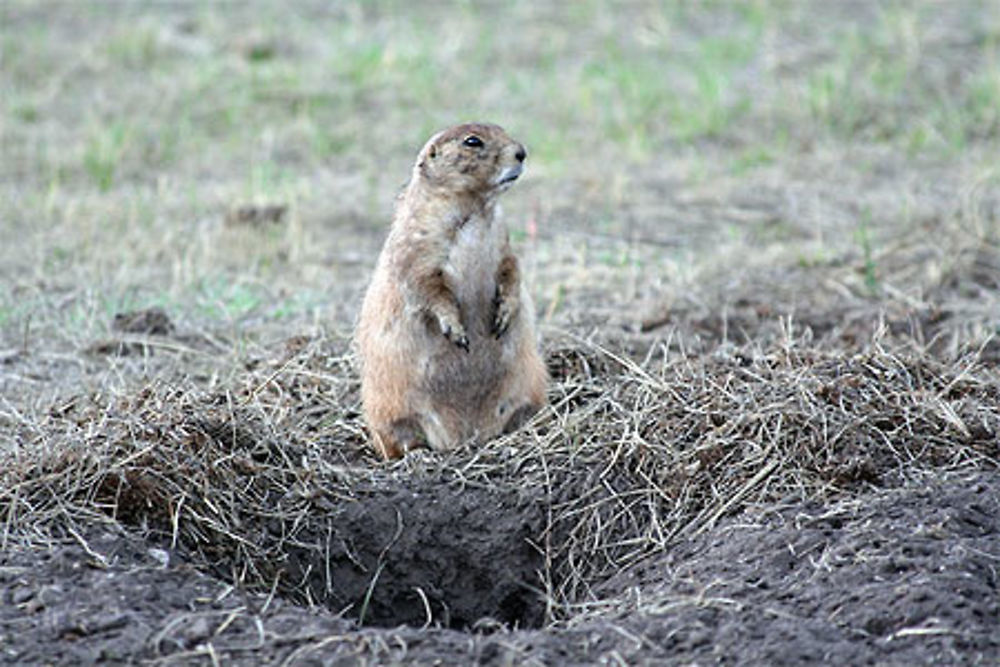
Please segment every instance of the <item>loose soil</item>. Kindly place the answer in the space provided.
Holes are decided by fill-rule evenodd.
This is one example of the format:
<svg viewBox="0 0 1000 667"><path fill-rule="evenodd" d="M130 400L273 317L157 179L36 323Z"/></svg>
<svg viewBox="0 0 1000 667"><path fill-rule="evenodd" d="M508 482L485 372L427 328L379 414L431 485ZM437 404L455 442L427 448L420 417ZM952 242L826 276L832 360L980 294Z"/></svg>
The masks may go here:
<svg viewBox="0 0 1000 667"><path fill-rule="evenodd" d="M596 589L610 608L546 629L510 629L538 623L537 599L527 587L532 559L511 526L522 520L526 530L537 518L533 506L503 506L494 495L469 490L456 499L425 486L426 495L362 500L352 513L358 523L344 523L364 561L364 542L383 547L388 564L374 583L370 622L392 628L358 628L353 620L320 607L305 608L277 597L246 593L198 571L182 558L114 529L66 540L45 549L11 549L0 559L0 635L7 664L126 662L200 663L205 662L324 664L595 664L604 662L763 664L992 664L1000 653L1000 575L1000 476L992 473L915 484L889 492L863 494L840 503L761 506L727 520L693 540L627 569ZM432 610L447 600L453 627L471 621L465 628L423 627L423 612L412 591L423 587ZM357 598L361 566L350 570L336 558L332 563ZM452 535L430 541L428 531L450 527ZM499 524L493 537L482 532L495 518Z"/></svg>

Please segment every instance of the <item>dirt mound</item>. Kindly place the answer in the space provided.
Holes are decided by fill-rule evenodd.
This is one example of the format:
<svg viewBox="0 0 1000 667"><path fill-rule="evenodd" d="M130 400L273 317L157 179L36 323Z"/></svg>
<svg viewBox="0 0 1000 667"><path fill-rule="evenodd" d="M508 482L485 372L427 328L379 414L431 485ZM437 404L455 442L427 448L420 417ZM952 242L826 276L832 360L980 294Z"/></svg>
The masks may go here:
<svg viewBox="0 0 1000 667"><path fill-rule="evenodd" d="M793 648L802 661L834 652L862 659L929 641L958 655L979 655L993 646L986 627L996 618L995 577L985 563L997 553L994 505L1000 442L1000 396L995 370L970 357L948 364L911 347L887 347L877 339L854 355L825 351L791 338L770 349L721 347L715 355L686 356L654 344L642 360L579 340L548 350L555 384L552 407L517 433L475 450L409 456L396 464L377 463L364 441L349 356L326 340L297 338L248 363L243 374L221 393L161 381L120 397L90 396L60 406L17 456L5 462L0 509L8 519L10 621L80 639L145 632L142 656L222 650L228 632L265 633L257 657L292 646L304 649L316 637L267 641L265 607L280 599L286 614L304 613L332 633L313 648L340 656L346 642L371 658L409 660L440 650L486 662L537 657L585 660L615 654L639 661L659 656L774 658ZM132 582L142 590L178 590L160 607L175 608L205 582L193 569L257 601L229 609L235 620L169 643L157 634L178 626L89 608L91 596L83 593L67 627L54 622L60 605L40 591L68 568L75 573L67 591ZM89 542L95 523L121 538L123 528L142 542L122 556L114 541ZM926 480L963 474L976 482L932 494L920 490ZM116 574L112 584L77 566L80 551L59 546L67 537L84 546L84 560ZM42 547L54 554L52 570L25 571L24 556ZM180 564L150 569L147 550ZM397 637L408 649L392 654L375 645Z"/></svg>
<svg viewBox="0 0 1000 667"><path fill-rule="evenodd" d="M679 664L708 660L738 663L903 662L926 664L984 664L999 653L996 558L1000 551L1000 476L993 472L909 485L891 492L869 493L837 503L758 506L623 572L593 591L599 602L581 605L574 620L542 630L509 630L498 624L481 623L471 632L403 625L392 629L363 628L322 608L307 609L271 595L245 593L113 528L38 548L6 550L0 561L0 637L8 663L128 661L168 659L169 663L251 661L259 663L368 660L382 664L466 664L644 662Z"/></svg>

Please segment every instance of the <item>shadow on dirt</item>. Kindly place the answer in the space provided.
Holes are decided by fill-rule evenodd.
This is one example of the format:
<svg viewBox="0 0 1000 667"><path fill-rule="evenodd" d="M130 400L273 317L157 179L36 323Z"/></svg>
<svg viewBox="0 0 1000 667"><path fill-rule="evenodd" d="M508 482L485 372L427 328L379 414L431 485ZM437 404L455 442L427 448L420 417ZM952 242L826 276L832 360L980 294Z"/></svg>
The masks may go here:
<svg viewBox="0 0 1000 667"><path fill-rule="evenodd" d="M459 629L499 623L510 627L539 628L545 621L545 605L538 591L543 554L531 544L544 529L542 504L503 491L470 487L462 490L442 479L440 483L404 484L402 488L361 490L355 502L347 503L324 518L319 529L326 534L313 534L315 526L306 529L295 541L323 545L322 551L289 543L284 573L288 581L301 583L297 588L305 597L370 626L393 627L404 624L416 627L435 625Z"/></svg>

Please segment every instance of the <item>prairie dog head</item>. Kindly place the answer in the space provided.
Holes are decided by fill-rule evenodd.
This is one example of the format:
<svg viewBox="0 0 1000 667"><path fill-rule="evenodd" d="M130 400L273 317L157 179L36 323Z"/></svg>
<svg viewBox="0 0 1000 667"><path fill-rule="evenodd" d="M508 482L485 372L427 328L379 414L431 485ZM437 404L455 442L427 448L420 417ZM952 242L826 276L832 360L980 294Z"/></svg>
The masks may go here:
<svg viewBox="0 0 1000 667"><path fill-rule="evenodd" d="M416 164L414 177L433 187L448 190L457 194L486 196L505 190L520 176L526 156L526 147L513 139L498 125L483 123L467 123L449 128L434 135L421 150Z"/></svg>

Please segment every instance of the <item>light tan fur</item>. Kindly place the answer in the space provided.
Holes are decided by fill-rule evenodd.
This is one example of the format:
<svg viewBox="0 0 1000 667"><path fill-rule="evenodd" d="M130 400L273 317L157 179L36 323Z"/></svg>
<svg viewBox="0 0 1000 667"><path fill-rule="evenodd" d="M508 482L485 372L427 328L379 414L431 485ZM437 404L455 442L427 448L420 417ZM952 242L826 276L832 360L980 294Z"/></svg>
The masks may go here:
<svg viewBox="0 0 1000 667"><path fill-rule="evenodd" d="M468 441L481 442L516 428L544 404L548 375L537 348L533 304L521 280L518 262L510 246L508 230L496 213L496 199L520 175L526 149L494 124L471 123L452 127L433 136L420 151L409 182L399 198L392 226L380 256L362 306L356 337L361 366L363 410L376 448L385 458L397 458L418 445L446 451Z"/></svg>

